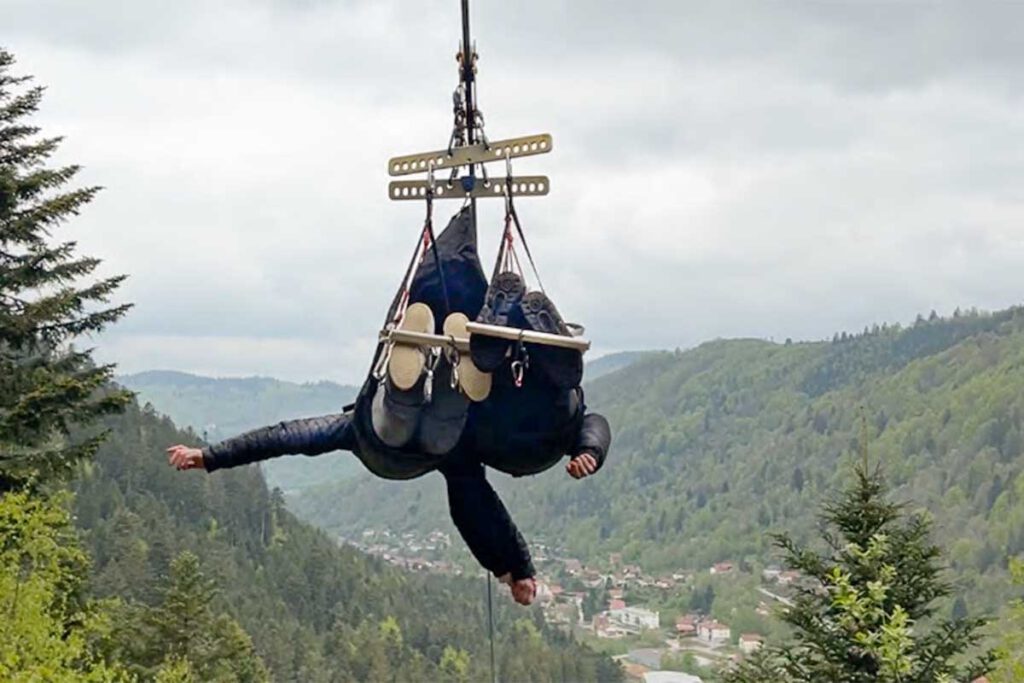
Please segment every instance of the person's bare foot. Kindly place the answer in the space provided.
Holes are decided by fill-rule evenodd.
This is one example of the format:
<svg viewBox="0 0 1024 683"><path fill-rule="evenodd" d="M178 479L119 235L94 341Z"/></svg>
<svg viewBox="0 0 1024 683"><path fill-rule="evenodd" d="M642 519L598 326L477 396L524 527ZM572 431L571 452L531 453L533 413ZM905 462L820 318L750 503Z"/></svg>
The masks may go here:
<svg viewBox="0 0 1024 683"><path fill-rule="evenodd" d="M204 463L201 449L184 446L179 444L171 447L167 449L169 465L170 464L180 470L195 469L204 468Z"/></svg>

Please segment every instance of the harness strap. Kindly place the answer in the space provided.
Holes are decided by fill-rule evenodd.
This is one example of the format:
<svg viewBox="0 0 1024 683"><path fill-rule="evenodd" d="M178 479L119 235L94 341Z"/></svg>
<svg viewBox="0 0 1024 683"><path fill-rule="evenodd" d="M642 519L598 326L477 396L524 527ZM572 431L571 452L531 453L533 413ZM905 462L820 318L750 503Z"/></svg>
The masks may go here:
<svg viewBox="0 0 1024 683"><path fill-rule="evenodd" d="M513 265L522 277L523 270L513 243L513 234L511 228L513 224L525 250L532 271L542 292L546 294L544 286L514 205L512 190L513 181L510 162L506 157L505 206L505 229L492 276L492 281L500 272L513 270Z"/></svg>
<svg viewBox="0 0 1024 683"><path fill-rule="evenodd" d="M511 218L515 226L529 261L530 265L541 291L546 294L539 272L537 268L516 211L512 200L511 191L506 189L506 206L507 216ZM510 176L506 181L506 188L509 188L511 183Z"/></svg>
<svg viewBox="0 0 1024 683"><path fill-rule="evenodd" d="M451 312L451 304L442 262L439 255L432 222L433 194L430 190L427 195L427 213L421 234L390 309L394 311L391 322L397 325L401 323L409 303L410 292L411 286L419 267L423 262L426 256L427 250L431 251L438 269L438 273L445 305L445 317Z"/></svg>
<svg viewBox="0 0 1024 683"><path fill-rule="evenodd" d="M449 294L444 273L444 269L438 251L432 223L433 189L432 184L427 193L427 214L424 229L425 233L429 236L430 245L437 268L445 305L445 315L442 320L448 316L451 312L451 306Z"/></svg>
<svg viewBox="0 0 1024 683"><path fill-rule="evenodd" d="M404 275L389 310L394 312L389 322L399 324L403 318L408 303L409 295L409 289L418 264L422 262L423 247L425 246L424 239L419 239L413 253Z"/></svg>

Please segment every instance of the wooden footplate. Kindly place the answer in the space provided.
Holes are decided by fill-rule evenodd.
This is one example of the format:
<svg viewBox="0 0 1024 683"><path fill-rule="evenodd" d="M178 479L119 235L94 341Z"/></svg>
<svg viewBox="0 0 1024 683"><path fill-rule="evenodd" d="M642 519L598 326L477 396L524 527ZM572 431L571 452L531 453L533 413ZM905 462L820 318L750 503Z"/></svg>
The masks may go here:
<svg viewBox="0 0 1024 683"><path fill-rule="evenodd" d="M515 341L573 349L583 352L590 350L591 344L588 340L502 326L471 322L465 325L469 333ZM470 337L449 336L398 329L380 331L380 340L420 347L454 348L460 352L467 352L469 349Z"/></svg>

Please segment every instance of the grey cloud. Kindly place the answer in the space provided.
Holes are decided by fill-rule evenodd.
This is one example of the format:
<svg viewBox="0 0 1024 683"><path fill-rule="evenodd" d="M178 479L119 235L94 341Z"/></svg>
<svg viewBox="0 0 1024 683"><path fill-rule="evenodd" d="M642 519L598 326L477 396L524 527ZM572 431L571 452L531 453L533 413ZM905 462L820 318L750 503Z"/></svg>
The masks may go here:
<svg viewBox="0 0 1024 683"><path fill-rule="evenodd" d="M560 72L564 61L582 55L667 54L683 69L711 63L748 66L772 64L832 85L871 89L916 86L957 74L992 74L1021 86L1019 63L1024 57L1024 45L1016 32L1024 16L1021 3L811 2L714 2L563 0L550 2L482 3L473 6L473 17L483 59L482 68L505 61L536 66L539 71ZM353 81L376 81L399 73L424 74L438 62L416 57L453 52L458 38L457 2L445 0L410 2L363 0L358 2L229 0L216 3L188 0L172 3L96 0L89 3L70 3L65 0L6 0L5 17L20 30L93 51L114 54L147 52L206 67L301 72L305 77L344 70Z"/></svg>
<svg viewBox="0 0 1024 683"><path fill-rule="evenodd" d="M1013 33L1024 13L1018 4L594 2L472 3L480 52L480 99L492 138L547 130L555 134L555 154L519 162L517 170L552 175L552 195L519 204L547 285L567 317L586 323L597 347L607 350L685 346L718 336L818 338L883 321L909 321L920 311L1016 304L1024 249L1019 229L1024 193L1016 181L1024 167L1020 97L1024 46ZM104 359L121 361L124 372L163 366L219 374L272 374L292 379L357 380L366 369L372 340L422 222L422 207L385 199L387 156L443 146L449 133L459 15L455 1L398 2L258 1L151 3L6 0L5 37L25 68L50 87L39 122L47 132L68 134L59 160L85 163L83 181L107 186L100 199L69 227L86 252L106 258L105 271L133 273L122 296L138 304L131 317L99 341ZM500 206L482 206L483 260L491 261L500 227ZM439 202L437 223L458 206Z"/></svg>
<svg viewBox="0 0 1024 683"><path fill-rule="evenodd" d="M565 0L523 10L522 3L488 6L484 25L488 38L505 54L529 35L533 58L551 59L584 51L599 53L650 52L673 55L680 64L776 65L834 86L875 90L917 85L958 73L993 73L1021 84L1019 71L1013 66L1024 57L1024 48L1016 31L1024 17L1024 6L1010 2L985 3L847 2L644 2L624 3L605 0L584 3Z"/></svg>

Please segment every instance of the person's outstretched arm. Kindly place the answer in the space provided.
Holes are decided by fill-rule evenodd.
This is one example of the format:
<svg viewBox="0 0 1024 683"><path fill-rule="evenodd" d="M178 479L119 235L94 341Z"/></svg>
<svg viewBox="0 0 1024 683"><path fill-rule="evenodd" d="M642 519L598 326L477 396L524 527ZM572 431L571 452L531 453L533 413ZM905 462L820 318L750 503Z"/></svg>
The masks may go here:
<svg viewBox="0 0 1024 683"><path fill-rule="evenodd" d="M601 415L594 413L590 413L585 415L571 453L572 457L566 468L567 472L575 478L579 479L594 473L604 464L610 448L611 440L611 430L608 421Z"/></svg>
<svg viewBox="0 0 1024 683"><path fill-rule="evenodd" d="M281 422L275 425L259 428L216 444L199 449L178 445L167 449L170 463L180 469L204 468L208 472L247 464L289 454L317 455L336 450L352 450L357 446L350 413L343 413Z"/></svg>
<svg viewBox="0 0 1024 683"><path fill-rule="evenodd" d="M527 544L512 520L507 510L485 477L484 466L478 463L445 466L441 468L447 484L450 514L454 523L474 556L482 566L504 582L509 584L515 599L522 604L531 604L535 594L534 569Z"/></svg>

